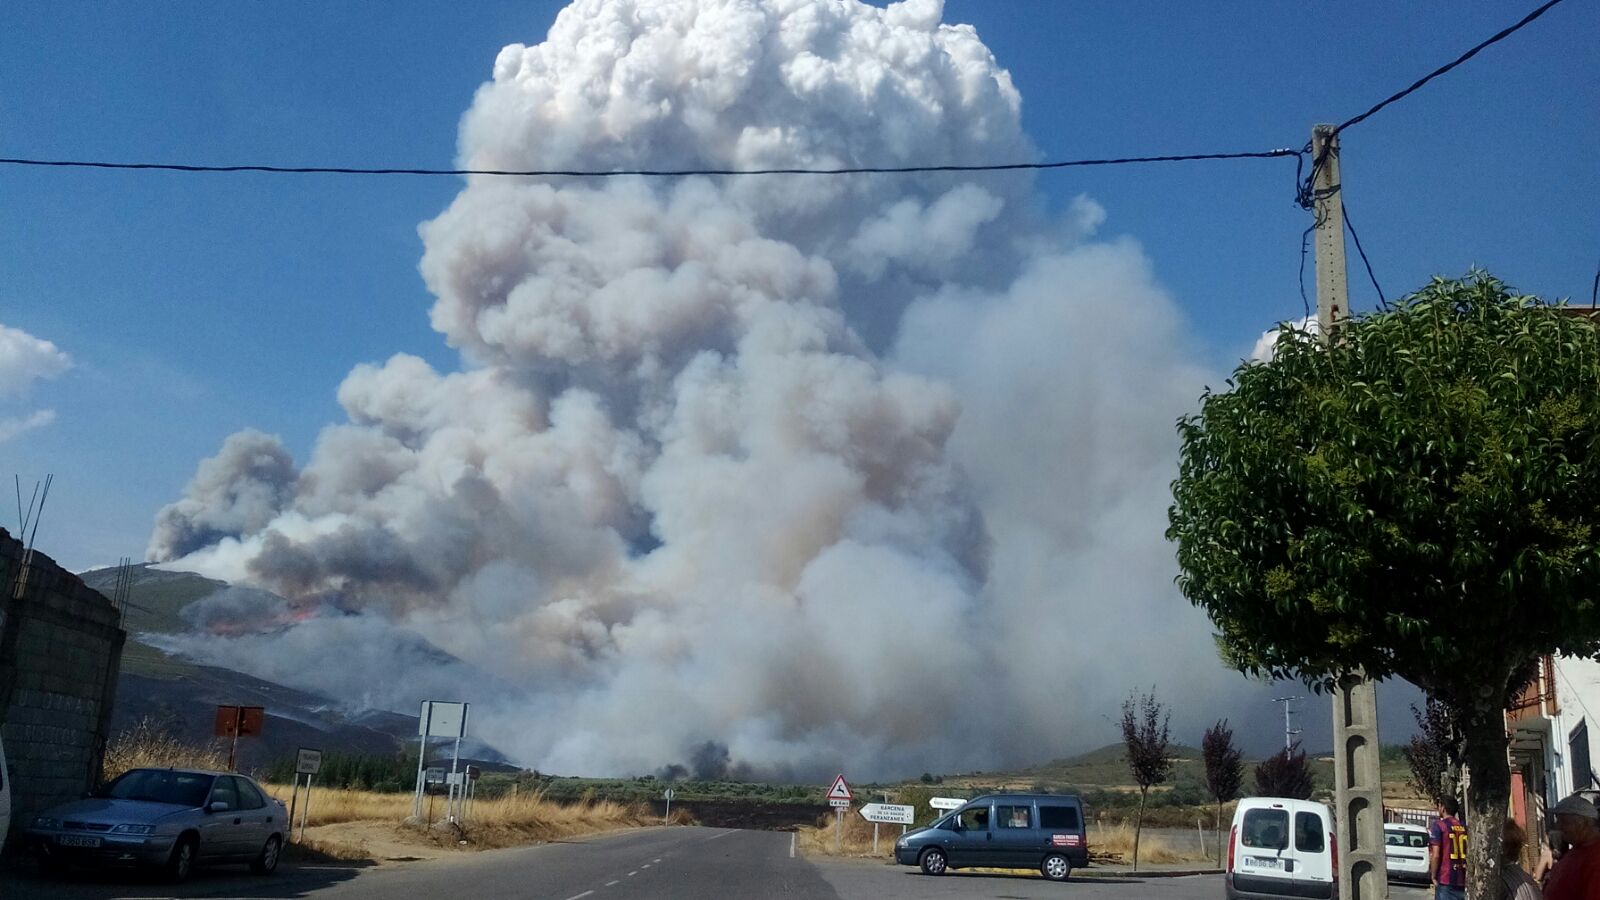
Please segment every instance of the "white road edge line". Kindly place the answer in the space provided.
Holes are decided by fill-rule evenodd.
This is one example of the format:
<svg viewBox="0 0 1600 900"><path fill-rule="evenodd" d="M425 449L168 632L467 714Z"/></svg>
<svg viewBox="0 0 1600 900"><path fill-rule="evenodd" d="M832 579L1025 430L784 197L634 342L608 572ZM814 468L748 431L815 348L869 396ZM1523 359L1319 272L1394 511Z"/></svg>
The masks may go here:
<svg viewBox="0 0 1600 900"><path fill-rule="evenodd" d="M587 897L595 893L593 890L589 890L566 899L569 900L581 900L581 898Z"/></svg>
<svg viewBox="0 0 1600 900"><path fill-rule="evenodd" d="M715 840L721 837L727 836L735 833L734 829L729 831L726 831L707 839L707 841Z"/></svg>
<svg viewBox="0 0 1600 900"><path fill-rule="evenodd" d="M796 832L791 832L791 844L789 850L789 858L795 859L797 834Z"/></svg>

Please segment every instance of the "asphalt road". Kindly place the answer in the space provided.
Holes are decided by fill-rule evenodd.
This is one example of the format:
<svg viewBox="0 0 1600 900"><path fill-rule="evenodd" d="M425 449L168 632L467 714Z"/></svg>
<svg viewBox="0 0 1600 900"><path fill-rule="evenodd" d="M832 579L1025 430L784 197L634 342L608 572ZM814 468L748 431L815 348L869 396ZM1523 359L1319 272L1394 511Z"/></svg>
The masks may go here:
<svg viewBox="0 0 1600 900"><path fill-rule="evenodd" d="M1001 900L1116 898L1123 900L1219 900L1221 892L1220 876L1145 879L1076 877L1066 886L1027 875L987 875L956 873L937 878L880 862L793 857L791 836L785 833L680 827L644 829L606 837L466 855L432 862L369 868L340 863L286 864L271 878L259 878L232 867L198 871L189 883L176 887L128 874L97 874L52 881L39 878L28 866L0 870L0 900L167 900L171 898L316 898L320 900L452 900L642 900L646 898L737 898L780 897L801 900L864 900L882 898L995 898ZM1423 900L1426 891L1395 887L1390 895L1398 900Z"/></svg>

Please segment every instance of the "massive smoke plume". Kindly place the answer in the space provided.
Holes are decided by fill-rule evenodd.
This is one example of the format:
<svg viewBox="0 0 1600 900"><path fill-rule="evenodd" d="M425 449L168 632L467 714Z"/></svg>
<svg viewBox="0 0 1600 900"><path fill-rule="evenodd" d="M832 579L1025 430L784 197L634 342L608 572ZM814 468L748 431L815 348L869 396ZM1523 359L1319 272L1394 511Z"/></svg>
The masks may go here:
<svg viewBox="0 0 1600 900"><path fill-rule="evenodd" d="M356 367L337 393L350 421L324 430L303 469L269 436L235 434L157 521L150 557L291 597L297 616L264 635L185 638L180 647L302 686L408 710L425 694L478 701L479 736L543 771L629 774L682 765L696 770L887 775L1034 760L1114 739L1106 719L1131 687L1153 685L1195 724L1227 713L1199 702L1239 683L1216 662L1207 625L1172 589L1173 554L1161 537L1176 446L1173 423L1202 387L1178 336L1180 318L1135 243L1095 238L1106 214L1087 198L1049 212L1023 173L971 175L550 180L472 177L448 209L421 228L434 326L461 355L461 370L441 373L411 355ZM505 47L460 126L460 163L477 169L762 168L1033 160L1012 81L970 27L943 24L940 0L909 0L880 9L852 0L579 0L559 16L543 44ZM419 634L465 663L396 658L382 648L414 646ZM215 632L227 602L202 611Z"/></svg>

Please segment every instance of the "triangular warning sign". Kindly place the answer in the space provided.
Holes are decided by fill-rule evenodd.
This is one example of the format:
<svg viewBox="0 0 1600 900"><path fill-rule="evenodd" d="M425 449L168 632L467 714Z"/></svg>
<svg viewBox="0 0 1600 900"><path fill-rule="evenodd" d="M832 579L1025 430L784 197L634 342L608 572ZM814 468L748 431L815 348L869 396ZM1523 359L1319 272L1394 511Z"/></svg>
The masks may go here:
<svg viewBox="0 0 1600 900"><path fill-rule="evenodd" d="M828 792L827 799L832 800L844 800L848 801L853 800L853 796L847 783L843 775L839 774L836 778Z"/></svg>

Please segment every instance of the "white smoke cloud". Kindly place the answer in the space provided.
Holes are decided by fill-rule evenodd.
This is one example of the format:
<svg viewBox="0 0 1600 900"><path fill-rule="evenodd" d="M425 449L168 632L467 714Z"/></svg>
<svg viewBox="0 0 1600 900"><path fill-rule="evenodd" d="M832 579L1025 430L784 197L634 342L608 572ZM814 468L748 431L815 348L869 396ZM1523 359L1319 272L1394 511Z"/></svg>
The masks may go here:
<svg viewBox="0 0 1600 900"><path fill-rule="evenodd" d="M50 341L38 338L22 330L0 324L0 398L20 396L26 392L34 382L54 378L68 371L73 365L71 358Z"/></svg>
<svg viewBox="0 0 1600 900"><path fill-rule="evenodd" d="M1054 219L1039 217L1026 174L535 181L474 176L447 210L421 228L434 327L463 355L463 371L442 373L406 354L353 370L338 392L350 422L325 429L302 470L266 435L235 434L159 518L149 553L173 566L275 590L317 615L265 634L187 639L186 648L288 682L409 711L423 695L478 701L482 736L528 765L559 772L642 772L707 756L758 772L815 774L842 765L867 776L1033 760L1111 739L1105 716L1132 687L1155 684L1196 724L1228 713L1198 703L1227 685L1203 619L1176 595L1172 551L1161 538L1176 446L1173 424L1202 386L1178 334L1180 317L1134 243L1092 239L1105 211L1082 199ZM969 27L943 25L939 0L910 0L881 9L851 0L579 0L560 15L543 44L506 47L461 124L461 162L490 168L735 168L1032 160L1012 81ZM417 634L487 677L388 648L415 646ZM365 647L362 667L323 664Z"/></svg>
<svg viewBox="0 0 1600 900"><path fill-rule="evenodd" d="M1281 325L1263 332L1254 344L1249 359L1256 362L1270 362L1274 359L1276 346L1281 336L1286 332L1298 335L1319 335L1321 331L1320 321L1313 315L1285 322Z"/></svg>
<svg viewBox="0 0 1600 900"><path fill-rule="evenodd" d="M55 378L72 369L72 358L50 341L35 337L25 331L0 324L0 401L25 397L36 382ZM4 443L30 431L50 425L56 420L55 411L48 409L40 409L19 415L0 415L0 443Z"/></svg>

